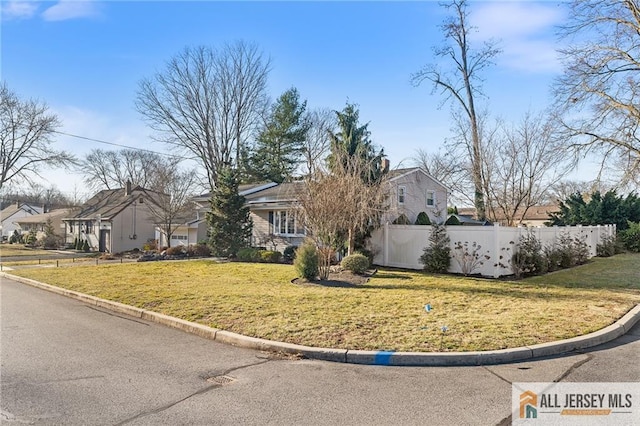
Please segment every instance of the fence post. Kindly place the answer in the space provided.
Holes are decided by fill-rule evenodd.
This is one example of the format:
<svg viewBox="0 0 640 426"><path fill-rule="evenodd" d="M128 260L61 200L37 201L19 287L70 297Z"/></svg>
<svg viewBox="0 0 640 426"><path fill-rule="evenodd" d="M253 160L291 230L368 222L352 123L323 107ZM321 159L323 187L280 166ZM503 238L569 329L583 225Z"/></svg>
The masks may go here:
<svg viewBox="0 0 640 426"><path fill-rule="evenodd" d="M384 226L383 235L383 266L388 266L389 236L389 222L387 221Z"/></svg>
<svg viewBox="0 0 640 426"><path fill-rule="evenodd" d="M500 248L499 239L500 231L500 227L498 223L495 222L493 232L494 246L493 250L494 258L494 269L493 278L500 278Z"/></svg>

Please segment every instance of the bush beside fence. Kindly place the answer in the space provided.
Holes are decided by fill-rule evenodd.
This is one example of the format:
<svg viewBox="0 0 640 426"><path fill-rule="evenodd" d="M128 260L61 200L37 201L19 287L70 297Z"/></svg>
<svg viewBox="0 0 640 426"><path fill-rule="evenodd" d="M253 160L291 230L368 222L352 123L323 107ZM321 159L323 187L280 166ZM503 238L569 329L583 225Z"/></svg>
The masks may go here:
<svg viewBox="0 0 640 426"><path fill-rule="evenodd" d="M517 249L520 237L532 233L541 243L543 247L550 247L559 243L562 237L578 238L585 242L589 250L589 257L596 256L596 247L616 232L615 225L551 227L503 227L496 225L492 226L447 226L446 231L450 239L451 255L452 260L448 272L454 273L478 274L495 278L515 274L510 260ZM424 249L429 243L432 226L386 224L373 232L370 241L370 246L374 256L374 265L420 270L424 268L419 259Z"/></svg>

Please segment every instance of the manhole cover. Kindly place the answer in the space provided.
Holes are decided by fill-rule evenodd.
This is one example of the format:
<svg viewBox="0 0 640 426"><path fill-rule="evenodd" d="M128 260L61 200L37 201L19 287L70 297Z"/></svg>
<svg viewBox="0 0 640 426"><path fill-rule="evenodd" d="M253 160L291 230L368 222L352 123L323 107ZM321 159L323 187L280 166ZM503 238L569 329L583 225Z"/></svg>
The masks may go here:
<svg viewBox="0 0 640 426"><path fill-rule="evenodd" d="M210 383L215 384L222 386L229 384L236 381L236 379L229 376L223 375L219 376L214 376L206 378L206 381Z"/></svg>

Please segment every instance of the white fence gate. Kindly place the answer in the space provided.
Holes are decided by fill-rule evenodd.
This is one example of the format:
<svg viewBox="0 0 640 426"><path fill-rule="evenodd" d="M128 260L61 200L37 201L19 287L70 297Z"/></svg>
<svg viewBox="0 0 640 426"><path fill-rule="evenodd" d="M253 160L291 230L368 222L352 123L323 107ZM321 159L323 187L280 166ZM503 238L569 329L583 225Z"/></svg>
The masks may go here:
<svg viewBox="0 0 640 426"><path fill-rule="evenodd" d="M514 274L510 260L517 247L520 237L530 232L534 234L544 247L556 244L560 236L568 235L572 238L578 237L587 244L591 257L596 256L596 247L603 237L615 235L615 225L552 227L502 227L497 224L493 226L447 226L446 230L450 240L452 260L448 272L461 274L462 268L454 257L462 251L456 251L454 247L466 244L469 251L475 250L478 255L478 264L472 273L487 276L497 277ZM374 254L375 265L421 270L424 266L418 261L425 247L429 245L428 240L432 230L431 226L386 224L374 231L370 240L370 247Z"/></svg>

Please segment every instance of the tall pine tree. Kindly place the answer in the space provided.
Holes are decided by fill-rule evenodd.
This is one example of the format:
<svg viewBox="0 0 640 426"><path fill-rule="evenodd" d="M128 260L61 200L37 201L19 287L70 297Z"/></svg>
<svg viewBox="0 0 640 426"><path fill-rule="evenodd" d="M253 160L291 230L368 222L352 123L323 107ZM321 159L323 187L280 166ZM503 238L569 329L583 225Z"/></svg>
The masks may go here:
<svg viewBox="0 0 640 426"><path fill-rule="evenodd" d="M279 183L289 179L302 159L303 142L310 127L310 120L305 116L306 106L306 101L301 101L297 89L291 88L283 93L273 106L264 126L259 134L252 153L249 155L247 169L250 181L271 181Z"/></svg>
<svg viewBox="0 0 640 426"><path fill-rule="evenodd" d="M238 250L249 245L253 226L248 207L245 207L245 198L239 194L239 182L237 170L226 167L219 171L218 184L212 194L211 203L211 211L206 215L209 226L209 243L212 250L212 254L216 256L233 257L237 255Z"/></svg>
<svg viewBox="0 0 640 426"><path fill-rule="evenodd" d="M338 132L329 132L331 153L328 159L330 170L337 172L337 168L344 169L354 164L352 158L358 158L357 164L360 169L359 173L365 183L379 182L382 177L388 170L384 169L382 161L385 157L384 150L377 151L370 137L371 133L368 129L368 123L359 125L359 111L356 105L347 103L343 111L335 111L338 125Z"/></svg>

